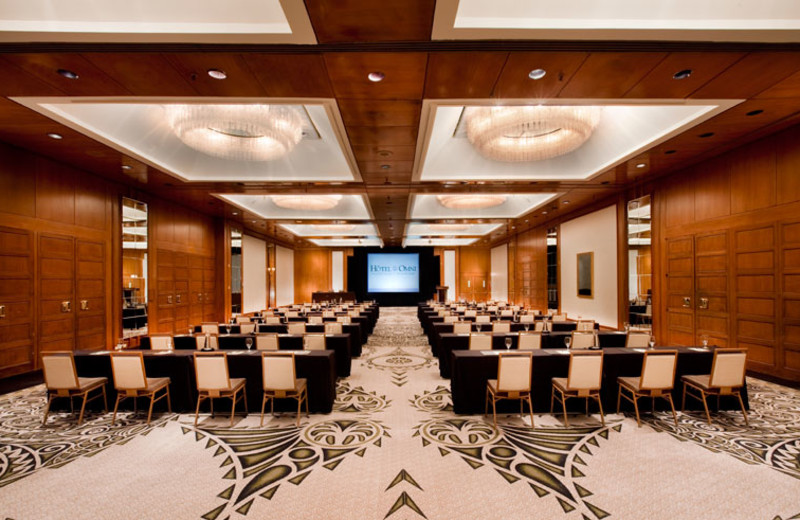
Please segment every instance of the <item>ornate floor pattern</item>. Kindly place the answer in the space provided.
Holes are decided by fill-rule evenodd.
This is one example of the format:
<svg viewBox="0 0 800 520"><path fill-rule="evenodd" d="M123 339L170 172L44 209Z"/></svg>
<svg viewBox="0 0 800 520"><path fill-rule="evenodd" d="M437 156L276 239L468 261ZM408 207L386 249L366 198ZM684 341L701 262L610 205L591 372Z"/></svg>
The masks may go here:
<svg viewBox="0 0 800 520"><path fill-rule="evenodd" d="M196 428L190 415L160 415L147 428L141 416L122 415L122 420L112 428L109 414L91 414L80 428L68 414L53 414L46 427L39 426L45 396L41 386L0 397L0 517L18 520L103 518L248 519L357 518L391 520L501 517L505 519L672 519L677 518L800 519L800 392L751 378L749 385L751 427L745 427L739 413L720 413L711 427L698 414L679 414L678 428L666 414L646 415L641 429L630 416L608 415L605 427L594 417L575 416L567 429L553 415L536 416L536 429L528 428L529 418L502 416L499 430L481 416L454 416L447 379L443 380L416 318L416 308L385 308L361 358L354 360L351 377L339 381L332 414L304 416L298 429L291 414L268 418L260 428L258 414L252 414L230 427L224 418L203 417Z"/></svg>

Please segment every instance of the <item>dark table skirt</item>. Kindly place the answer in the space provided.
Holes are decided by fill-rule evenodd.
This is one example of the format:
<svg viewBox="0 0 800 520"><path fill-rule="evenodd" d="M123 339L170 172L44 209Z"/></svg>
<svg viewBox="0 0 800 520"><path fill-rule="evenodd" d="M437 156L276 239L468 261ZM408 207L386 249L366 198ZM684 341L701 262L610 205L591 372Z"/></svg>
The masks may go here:
<svg viewBox="0 0 800 520"><path fill-rule="evenodd" d="M193 356L193 352L186 350L177 350L170 353L151 351L143 351L146 372L148 377L171 377L170 390L173 412L195 412L197 395ZM335 356L332 350L310 352L295 357L297 377L308 379L309 411L316 413L331 413L335 398L336 388ZM237 351L236 355L228 354L229 373L231 378L246 378L248 409L252 414L260 412L263 393L263 385L260 352ZM109 406L113 408L116 392L114 388L109 354L101 354L91 351L77 351L74 356L79 377L107 377L109 381L107 387ZM290 410L297 406L295 400L278 400L277 409ZM230 410L230 399L215 400L215 410ZM121 409L131 410L134 406L130 399L123 402ZM102 406L102 400L98 399L87 405L97 409ZM166 410L166 401L160 401L154 406L159 410ZM67 400L62 398L62 403L53 403L61 409L68 406Z"/></svg>
<svg viewBox="0 0 800 520"><path fill-rule="evenodd" d="M451 388L454 410L457 414L475 414L484 412L487 380L497 378L498 359L497 355L486 355L476 351L454 351L452 355L452 369ZM551 382L553 377L568 377L569 353L551 349L534 351L532 374L532 398L535 413L546 413L550 412ZM601 397L605 413L615 413L618 388L617 380L619 376L641 376L643 353L634 349L620 348L604 349L603 375ZM710 373L713 354L712 350L700 352L680 346L679 351L673 395L676 409L680 409L682 388L681 375ZM502 401L498 405L498 411L519 413L519 403ZM729 396L721 399L720 409L740 409L735 397ZM570 399L568 410L584 411L584 399ZM698 400L687 399L687 409L702 409L702 404ZM655 404L659 410L669 406L663 399L657 399ZM632 404L623 400L622 411L632 410ZM645 410L650 408L649 399L645 398L640 401ZM746 388L743 392L743 400L747 406ZM710 406L715 405L717 401L713 398L708 401ZM593 408L596 412L596 404L591 404ZM560 410L556 404L556 411Z"/></svg>

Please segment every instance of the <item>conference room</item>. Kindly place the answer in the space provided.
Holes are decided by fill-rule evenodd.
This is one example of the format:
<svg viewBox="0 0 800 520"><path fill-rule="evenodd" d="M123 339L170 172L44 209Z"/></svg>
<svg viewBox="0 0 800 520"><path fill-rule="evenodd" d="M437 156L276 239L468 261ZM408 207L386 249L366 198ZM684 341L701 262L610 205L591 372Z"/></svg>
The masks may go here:
<svg viewBox="0 0 800 520"><path fill-rule="evenodd" d="M0 2L0 237L0 516L17 520L99 518L372 518L388 520L490 517L567 519L800 518L800 9L792 0L758 3L606 1L352 0L207 0L71 2Z"/></svg>

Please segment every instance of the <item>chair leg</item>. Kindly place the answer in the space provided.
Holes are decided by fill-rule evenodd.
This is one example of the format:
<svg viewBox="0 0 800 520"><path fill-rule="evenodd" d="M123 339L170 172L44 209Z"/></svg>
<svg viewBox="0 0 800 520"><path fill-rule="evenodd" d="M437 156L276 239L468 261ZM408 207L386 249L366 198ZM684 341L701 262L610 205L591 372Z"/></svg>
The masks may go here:
<svg viewBox="0 0 800 520"><path fill-rule="evenodd" d="M686 412L685 411L685 405L687 390L687 386L685 383L683 386L681 408L682 413Z"/></svg>
<svg viewBox="0 0 800 520"><path fill-rule="evenodd" d="M211 417L213 418L215 417L214 408L214 399L213 397L209 397L210 405Z"/></svg>
<svg viewBox="0 0 800 520"><path fill-rule="evenodd" d="M44 416L42 421L42 425L46 424L47 419L49 414L49 411L52 401L55 398L51 395L48 395L48 398L44 412Z"/></svg>
<svg viewBox="0 0 800 520"><path fill-rule="evenodd" d="M305 391L304 392L304 396L306 407L306 413L307 417L310 417L309 406L307 390Z"/></svg>
<svg viewBox="0 0 800 520"><path fill-rule="evenodd" d="M737 395L746 425L747 426L749 427L749 423L747 415L741 394L740 392L737 392Z"/></svg>
<svg viewBox="0 0 800 520"><path fill-rule="evenodd" d="M147 425L149 426L151 419L154 402L155 396L155 392L154 392L150 394L150 402L147 419L146 424Z"/></svg>
<svg viewBox="0 0 800 520"><path fill-rule="evenodd" d="M677 417L676 413L671 393L667 393L666 392L665 397L668 402L670 406L673 417L675 424L676 428L678 425Z"/></svg>
<svg viewBox="0 0 800 520"><path fill-rule="evenodd" d="M554 402L555 390L555 386L551 387L551 394L550 409L550 413L553 414L554 410Z"/></svg>
<svg viewBox="0 0 800 520"><path fill-rule="evenodd" d="M202 396L198 396L196 411L196 413L194 425L196 428L197 424L199 415L199 411L202 400Z"/></svg>
<svg viewBox="0 0 800 520"><path fill-rule="evenodd" d="M116 425L115 424L115 421L118 410L118 406L123 398L121 393L117 392L117 398L115 404L112 417L112 426Z"/></svg>
<svg viewBox="0 0 800 520"><path fill-rule="evenodd" d="M244 400L245 415L249 414L248 413L247 397L246 388L243 387L242 390L243 402Z"/></svg>
<svg viewBox="0 0 800 520"><path fill-rule="evenodd" d="M264 412L266 403L268 399L268 398L265 392L262 401L261 413L260 422L260 426L263 427Z"/></svg>
<svg viewBox="0 0 800 520"><path fill-rule="evenodd" d="M86 404L87 402L88 392L83 393L83 398L80 412L79 417L78 424L79 426L82 422L84 415Z"/></svg>
<svg viewBox="0 0 800 520"><path fill-rule="evenodd" d="M298 428L300 424L301 410L302 401L300 397L298 397L297 402L297 411L296 424Z"/></svg>
<svg viewBox="0 0 800 520"><path fill-rule="evenodd" d="M620 412L621 397L622 389L622 385L618 383L618 392L616 408L616 413L619 414Z"/></svg>
<svg viewBox="0 0 800 520"><path fill-rule="evenodd" d="M529 410L531 418L531 428L534 428L534 417L532 403L531 396L529 392L527 399L529 407Z"/></svg>
<svg viewBox="0 0 800 520"><path fill-rule="evenodd" d="M489 395L489 389L487 384L485 399L485 408L484 415L485 417L488 413Z"/></svg>
<svg viewBox="0 0 800 520"><path fill-rule="evenodd" d="M230 421L230 425L232 428L234 421L234 417L237 398L236 400L237 394L239 392L234 392L232 400L232 407Z"/></svg>
<svg viewBox="0 0 800 520"><path fill-rule="evenodd" d="M601 417L601 423L604 427L605 425L604 414L602 404L599 393L596 397L598 404Z"/></svg>
<svg viewBox="0 0 800 520"><path fill-rule="evenodd" d="M705 412L707 417L708 424L710 425L712 424L710 415L707 403L707 398L705 392L701 391L701 394Z"/></svg>
<svg viewBox="0 0 800 520"><path fill-rule="evenodd" d="M566 397L563 392L559 392L560 394L560 401L562 406L562 410L564 419L565 426L569 426L568 421L567 411L566 408Z"/></svg>
<svg viewBox="0 0 800 520"><path fill-rule="evenodd" d="M166 388L166 395L168 407L168 412L170 413L172 412L171 407L171 402L170 395L169 384Z"/></svg>
<svg viewBox="0 0 800 520"><path fill-rule="evenodd" d="M493 420L495 428L497 428L496 411L496 403L497 401L495 396L493 394L492 398L493 418Z"/></svg>
<svg viewBox="0 0 800 520"><path fill-rule="evenodd" d="M638 398L637 394L633 393L632 398L634 406L636 418L638 427L641 427L640 415L638 407Z"/></svg>
<svg viewBox="0 0 800 520"><path fill-rule="evenodd" d="M108 408L107 396L106 391L106 386L105 384L101 386L103 398L104 406L104 412L106 412L107 414Z"/></svg>

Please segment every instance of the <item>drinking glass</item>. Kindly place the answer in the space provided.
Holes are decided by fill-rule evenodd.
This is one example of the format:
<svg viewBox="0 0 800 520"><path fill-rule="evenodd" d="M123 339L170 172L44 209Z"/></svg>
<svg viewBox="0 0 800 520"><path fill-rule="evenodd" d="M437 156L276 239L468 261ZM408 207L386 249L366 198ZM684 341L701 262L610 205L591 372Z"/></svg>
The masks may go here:
<svg viewBox="0 0 800 520"><path fill-rule="evenodd" d="M248 338L245 339L245 344L248 351L250 351L253 345L253 338L248 337Z"/></svg>
<svg viewBox="0 0 800 520"><path fill-rule="evenodd" d="M193 335L194 329L194 328L190 326L188 329L188 334L189 336Z"/></svg>
<svg viewBox="0 0 800 520"><path fill-rule="evenodd" d="M701 335L701 339L703 347L706 348L708 347L709 339L707 335L703 335L702 337Z"/></svg>
<svg viewBox="0 0 800 520"><path fill-rule="evenodd" d="M117 344L115 346L115 350L122 351L120 350L124 350L125 347L124 338L118 338Z"/></svg>
<svg viewBox="0 0 800 520"><path fill-rule="evenodd" d="M505 346L508 352L511 348L512 344L512 338L508 337L506 337L505 340Z"/></svg>
<svg viewBox="0 0 800 520"><path fill-rule="evenodd" d="M477 331L480 332L481 330L481 325L480 323L476 323Z"/></svg>
<svg viewBox="0 0 800 520"><path fill-rule="evenodd" d="M226 334L230 335L231 325L226 323L225 326Z"/></svg>
<svg viewBox="0 0 800 520"><path fill-rule="evenodd" d="M629 322L625 322L624 325L624 329L626 333L630 331L630 324Z"/></svg>
<svg viewBox="0 0 800 520"><path fill-rule="evenodd" d="M525 324L524 322L524 328L525 332L528 332L530 327L530 325L527 321Z"/></svg>
<svg viewBox="0 0 800 520"><path fill-rule="evenodd" d="M655 344L656 344L656 340L654 335L651 335L649 341L649 346L651 349L654 348Z"/></svg>
<svg viewBox="0 0 800 520"><path fill-rule="evenodd" d="M570 349L571 347L571 335L566 335L564 339L564 342L567 349Z"/></svg>

